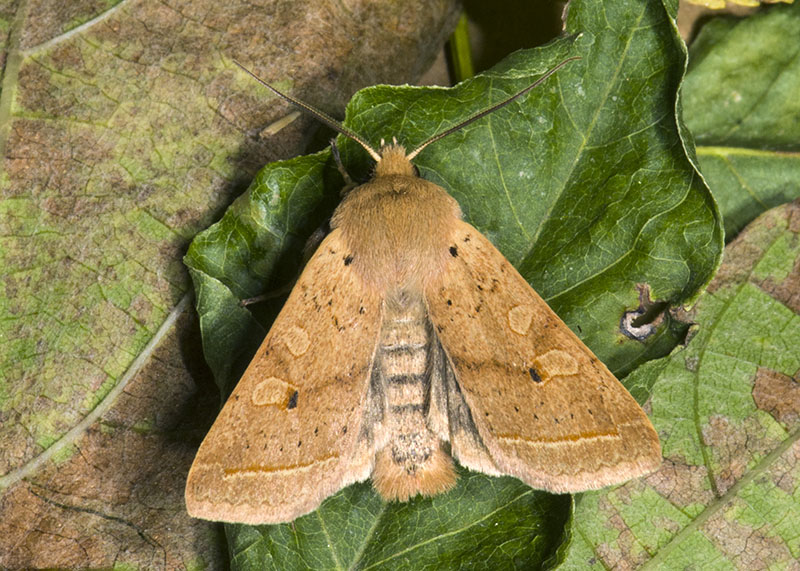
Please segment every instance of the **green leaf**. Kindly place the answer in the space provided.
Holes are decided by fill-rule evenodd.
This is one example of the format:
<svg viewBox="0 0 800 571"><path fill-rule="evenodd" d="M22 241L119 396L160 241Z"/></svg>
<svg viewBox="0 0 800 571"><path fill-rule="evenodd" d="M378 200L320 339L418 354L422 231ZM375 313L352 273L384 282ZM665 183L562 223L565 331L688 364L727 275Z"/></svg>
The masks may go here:
<svg viewBox="0 0 800 571"><path fill-rule="evenodd" d="M690 50L690 64L683 90L685 121L696 138L697 154L702 171L711 188L723 214L726 235L731 238L763 211L800 196L800 82L800 66L797 62L800 51L800 3L788 6L776 7L744 19L716 18L704 26Z"/></svg>
<svg viewBox="0 0 800 571"><path fill-rule="evenodd" d="M389 569L394 570L455 569L470 561L474 569L518 569L546 560L563 540L562 533L570 511L571 496L557 496L533 490L514 478L493 478L461 469L461 484L455 492L433 498L417 498L405 503L386 504L373 492L369 484L357 484L326 500L319 510L296 520L292 525L270 526L227 526L234 569ZM465 502L472 507L464 510Z"/></svg>
<svg viewBox="0 0 800 571"><path fill-rule="evenodd" d="M800 288L800 201L773 209L757 219L726 249L725 260L717 276L691 313L696 333L687 346L675 350L672 355L643 365L627 378L629 383L652 387L651 417L662 441L664 464L658 473L610 490L583 494L577 502L574 539L565 569L609 568L630 568L646 563L645 568L660 569L710 568L719 569L788 568L800 558L800 473L797 461L797 443L800 438L800 350L800 305L797 293Z"/></svg>
<svg viewBox="0 0 800 571"><path fill-rule="evenodd" d="M581 55L526 97L427 148L416 162L423 176L447 189L460 203L466 219L487 235L596 353L617 373L629 371L642 361L668 353L685 334L685 328L667 316L644 341L628 338L618 330L623 315L640 307L638 284L647 284L654 299L677 305L692 299L706 285L718 263L722 245L721 226L715 204L692 163L676 119L676 96L686 55L671 20L677 5L636 4L573 2L567 31L574 35L541 48L516 53L491 70L451 89L376 86L359 92L350 103L345 124L375 145L394 136L409 148L534 82L543 72L568 56ZM330 214L343 184L326 152L267 166L221 221L195 240L186 258L196 286L207 359L225 390L236 380L281 304L279 299L255 308L255 319L235 309L237 300L287 285L297 275L304 239ZM360 553L357 557L341 556L358 567L407 553L410 569L432 562L429 548L443 558L450 540L483 545L486 532L476 526L461 527L458 520L477 521L486 512L466 489L480 481L501 497L519 483L470 475L448 496L367 512L369 534L351 534L342 526L330 530L325 545L345 545L334 552ZM267 529L229 528L236 564L273 557L276 550L286 552L275 568L322 564L333 555L315 543L299 547L286 525ZM548 552L523 548L552 523L530 506L523 517L509 507L497 508L497 522L506 525L508 552L498 549L480 561L487 566L536 568L557 555L555 543ZM339 139L343 162L354 177L367 177L372 165L366 154L354 142ZM357 493L378 501L365 485L335 495L323 509L330 516L306 516L314 524L349 511L340 502ZM390 524L399 542L387 548L375 531ZM567 520L568 503L552 518ZM422 523L440 518L448 514L441 526ZM404 551L419 544L432 547Z"/></svg>
<svg viewBox="0 0 800 571"><path fill-rule="evenodd" d="M192 243L185 259L194 283L206 359L225 395L238 379L266 332L240 303L241 299L250 298L292 282L299 272L303 245L310 234L323 223L335 205L344 182L331 162L329 150L321 153L272 164L262 169L253 182L248 193L234 203L219 222L197 236ZM283 298L252 306L261 322L267 324L276 316Z"/></svg>

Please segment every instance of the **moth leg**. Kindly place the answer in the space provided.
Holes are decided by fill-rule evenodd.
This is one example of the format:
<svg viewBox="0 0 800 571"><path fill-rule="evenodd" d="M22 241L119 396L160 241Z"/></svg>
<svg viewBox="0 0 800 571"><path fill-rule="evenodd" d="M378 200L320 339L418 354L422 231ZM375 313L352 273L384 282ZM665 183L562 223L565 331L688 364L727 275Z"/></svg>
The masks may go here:
<svg viewBox="0 0 800 571"><path fill-rule="evenodd" d="M309 236L303 248L303 253L302 264L304 268L308 261L315 252L322 241L331 232L330 223L330 219L327 219Z"/></svg>
<svg viewBox="0 0 800 571"><path fill-rule="evenodd" d="M240 300L239 305L244 307L265 301L288 294L293 288L297 281L297 279L295 279L277 288L256 296Z"/></svg>
<svg viewBox="0 0 800 571"><path fill-rule="evenodd" d="M338 170L342 176L345 182L345 186L341 189L340 194L343 197L358 185L350 176L342 162L335 138L330 140L332 154Z"/></svg>
<svg viewBox="0 0 800 571"><path fill-rule="evenodd" d="M288 294L293 288L299 278L300 273L306 265L320 244L330 232L330 220L328 219L312 233L304 245L302 253L302 262L301 267L296 277L292 280L277 288L253 297L244 299L240 301L240 305L244 307Z"/></svg>

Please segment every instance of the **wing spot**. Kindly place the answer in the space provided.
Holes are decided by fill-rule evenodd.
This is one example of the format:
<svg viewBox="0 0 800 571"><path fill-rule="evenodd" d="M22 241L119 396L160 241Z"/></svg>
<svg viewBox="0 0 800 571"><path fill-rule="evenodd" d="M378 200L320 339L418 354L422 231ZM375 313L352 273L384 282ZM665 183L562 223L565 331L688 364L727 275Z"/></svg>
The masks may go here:
<svg viewBox="0 0 800 571"><path fill-rule="evenodd" d="M306 353L310 345L310 339L308 334L303 328L296 326L291 326L288 330L284 337L284 341L291 354L297 357L301 356Z"/></svg>
<svg viewBox="0 0 800 571"><path fill-rule="evenodd" d="M292 395L290 396L289 401L287 405L287 409L291 410L297 407L298 398L299 394L298 391L294 391Z"/></svg>
<svg viewBox="0 0 800 571"><path fill-rule="evenodd" d="M542 379L535 369L531 367L528 371L530 375L532 380L537 383L542 383L543 381Z"/></svg>
<svg viewBox="0 0 800 571"><path fill-rule="evenodd" d="M457 257L458 255L458 251L456 246L454 245L449 248L449 251L452 257Z"/></svg>
<svg viewBox="0 0 800 571"><path fill-rule="evenodd" d="M354 259L352 255L349 255L344 258L344 264L345 266L349 266L353 261L353 259Z"/></svg>
<svg viewBox="0 0 800 571"><path fill-rule="evenodd" d="M537 357L534 363L541 376L546 380L556 376L567 376L579 373L579 365L576 359L570 353L558 349L554 349L543 354Z"/></svg>
<svg viewBox="0 0 800 571"><path fill-rule="evenodd" d="M529 304L525 304L521 305L518 305L510 309L507 314L508 323L511 330L520 335L526 335L530 328L534 311L534 307Z"/></svg>
<svg viewBox="0 0 800 571"><path fill-rule="evenodd" d="M446 303L447 303L448 306L452 306L452 300L448 299Z"/></svg>

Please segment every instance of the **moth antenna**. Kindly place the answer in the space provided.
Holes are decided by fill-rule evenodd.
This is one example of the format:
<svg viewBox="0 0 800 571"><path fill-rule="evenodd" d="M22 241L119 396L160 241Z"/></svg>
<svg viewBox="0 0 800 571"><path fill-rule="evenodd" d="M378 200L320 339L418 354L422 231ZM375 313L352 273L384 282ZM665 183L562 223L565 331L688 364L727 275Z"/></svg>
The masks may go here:
<svg viewBox="0 0 800 571"><path fill-rule="evenodd" d="M280 97L304 111L310 114L320 121L341 134L355 141L365 149L376 162L380 161L381 157L379 153L357 134L343 126L340 122L314 107L288 95L280 91L263 80L233 58L232 62L264 86Z"/></svg>
<svg viewBox="0 0 800 571"><path fill-rule="evenodd" d="M460 123L430 138L417 147L407 155L408 160L412 160L427 146L455 132L485 116L505 106L540 85L563 66L572 61L582 59L579 55L564 60L546 72L543 76L527 87L506 99L490 107L479 112Z"/></svg>

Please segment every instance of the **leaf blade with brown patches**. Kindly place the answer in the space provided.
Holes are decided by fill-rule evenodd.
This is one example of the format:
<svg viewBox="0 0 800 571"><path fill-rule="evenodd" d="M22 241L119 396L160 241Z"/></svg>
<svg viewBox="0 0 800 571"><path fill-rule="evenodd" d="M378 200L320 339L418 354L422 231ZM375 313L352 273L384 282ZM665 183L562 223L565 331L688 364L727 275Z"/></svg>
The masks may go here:
<svg viewBox="0 0 800 571"><path fill-rule="evenodd" d="M582 568L594 557L609 565L649 566L653 568L716 567L724 565L745 570L759 566L789 568L797 559L797 537L800 518L800 465L796 462L800 443L800 380L800 305L797 294L800 277L800 203L795 202L766 212L749 225L726 249L725 261L716 277L690 314L696 332L687 345L675 350L672 355L646 364L627 378L626 383L651 393L652 419L662 439L665 460L662 469L647 478L611 490L584 494L576 512L577 532L565 568Z"/></svg>

